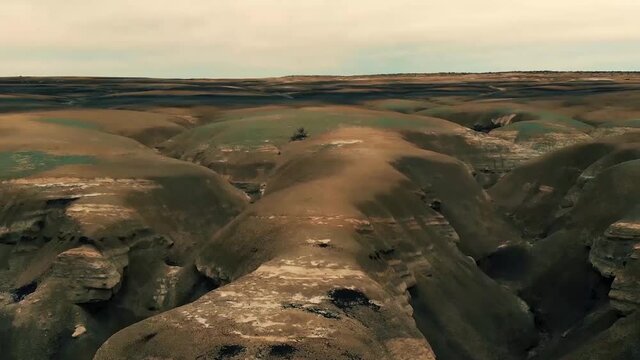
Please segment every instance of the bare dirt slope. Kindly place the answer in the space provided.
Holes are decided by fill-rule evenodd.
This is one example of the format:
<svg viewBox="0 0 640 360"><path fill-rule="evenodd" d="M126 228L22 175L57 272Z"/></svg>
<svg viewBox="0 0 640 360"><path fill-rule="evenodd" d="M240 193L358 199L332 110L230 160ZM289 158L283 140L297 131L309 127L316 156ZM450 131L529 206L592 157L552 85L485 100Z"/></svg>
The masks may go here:
<svg viewBox="0 0 640 360"><path fill-rule="evenodd" d="M180 79L0 78L0 350L6 359L501 359L638 359L640 285L640 162L640 75L624 73L539 73L344 77L295 77L235 80ZM305 136L291 137L302 126Z"/></svg>

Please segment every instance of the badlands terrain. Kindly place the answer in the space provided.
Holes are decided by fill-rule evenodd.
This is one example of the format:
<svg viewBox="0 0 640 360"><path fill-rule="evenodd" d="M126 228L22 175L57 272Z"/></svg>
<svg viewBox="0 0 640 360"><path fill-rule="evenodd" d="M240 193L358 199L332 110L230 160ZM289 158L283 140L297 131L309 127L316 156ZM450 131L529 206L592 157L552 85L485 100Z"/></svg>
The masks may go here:
<svg viewBox="0 0 640 360"><path fill-rule="evenodd" d="M135 78L0 78L0 358L8 360L76 359L167 359L526 360L640 360L640 73L538 73L399 75L359 77L293 77L234 80L162 80Z"/></svg>

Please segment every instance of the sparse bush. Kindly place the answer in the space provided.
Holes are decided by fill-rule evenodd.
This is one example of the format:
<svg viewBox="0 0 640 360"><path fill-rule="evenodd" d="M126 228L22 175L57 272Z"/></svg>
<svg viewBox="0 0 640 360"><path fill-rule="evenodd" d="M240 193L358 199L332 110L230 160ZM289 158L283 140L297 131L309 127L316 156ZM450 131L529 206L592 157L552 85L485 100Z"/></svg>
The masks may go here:
<svg viewBox="0 0 640 360"><path fill-rule="evenodd" d="M309 136L303 127L299 127L290 138L290 141L300 141L305 139Z"/></svg>

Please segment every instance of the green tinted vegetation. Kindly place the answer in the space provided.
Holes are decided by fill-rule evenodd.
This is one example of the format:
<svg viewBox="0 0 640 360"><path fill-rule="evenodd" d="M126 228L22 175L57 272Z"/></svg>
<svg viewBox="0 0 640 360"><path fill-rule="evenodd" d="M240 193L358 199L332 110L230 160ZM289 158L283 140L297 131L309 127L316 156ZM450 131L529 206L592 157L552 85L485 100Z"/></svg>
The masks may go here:
<svg viewBox="0 0 640 360"><path fill-rule="evenodd" d="M493 109L479 110L459 111L454 108L445 106L418 112L423 115L432 116L468 125L469 126L476 122L482 122L487 121L511 114L517 114L514 122L534 121L533 120L559 124L586 132L591 131L593 127L580 121L574 119L566 115L543 110L539 111L532 111L506 107L502 108L498 107Z"/></svg>
<svg viewBox="0 0 640 360"><path fill-rule="evenodd" d="M427 119L423 121L418 117L408 117L391 113L389 114L375 112L367 113L336 111L319 111L311 109L278 109L274 110L267 110L254 115L233 115L225 117L216 122L193 130L177 137L177 139L188 138L192 141L229 145L256 146L264 144L266 140L275 145L282 144L288 142L291 135L296 129L303 127L311 137L341 127L363 126L378 128L413 129L430 127L434 126L433 121Z"/></svg>
<svg viewBox="0 0 640 360"><path fill-rule="evenodd" d="M551 112L547 111L536 111L527 113L529 114L537 120L542 121L553 123L573 128L577 130L589 132L594 128L592 126L580 121L574 119L568 116L561 114Z"/></svg>
<svg viewBox="0 0 640 360"><path fill-rule="evenodd" d="M423 115L437 117L451 121L466 124L474 122L485 121L512 114L519 114L523 112L510 108L496 108L484 110L458 110L452 107L446 106L426 110L418 112Z"/></svg>
<svg viewBox="0 0 640 360"><path fill-rule="evenodd" d="M60 156L38 151L21 151L19 152L0 152L0 179L4 180L25 177L44 171L53 169L60 166L79 164L90 164L95 163L95 158L91 156L79 155L60 155Z"/></svg>
<svg viewBox="0 0 640 360"><path fill-rule="evenodd" d="M75 119L59 118L45 118L39 119L37 121L54 124L85 129L99 129L98 125L82 120Z"/></svg>
<svg viewBox="0 0 640 360"><path fill-rule="evenodd" d="M374 108L391 111L403 113L412 113L418 111L423 111L430 106L430 102L414 100L398 99L388 99L386 100L379 101L372 105Z"/></svg>
<svg viewBox="0 0 640 360"><path fill-rule="evenodd" d="M579 130L577 130L563 124L558 124L547 121L539 120L534 121L529 121L517 122L495 130L493 131L518 131L518 134L515 141L525 141L539 135L543 135L549 133L571 133Z"/></svg>
<svg viewBox="0 0 640 360"><path fill-rule="evenodd" d="M608 127L606 128L613 127L627 127L640 128L640 119L630 119L628 120L621 120L609 122L602 125L602 127Z"/></svg>

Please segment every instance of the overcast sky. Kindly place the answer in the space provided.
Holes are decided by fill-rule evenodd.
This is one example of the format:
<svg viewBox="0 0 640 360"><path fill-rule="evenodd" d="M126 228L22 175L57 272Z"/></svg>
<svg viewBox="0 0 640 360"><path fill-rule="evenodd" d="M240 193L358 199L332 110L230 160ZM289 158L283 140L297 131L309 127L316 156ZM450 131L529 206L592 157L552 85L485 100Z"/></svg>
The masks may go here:
<svg viewBox="0 0 640 360"><path fill-rule="evenodd" d="M254 77L296 74L352 74L459 71L552 70L640 70L640 0L180 0L0 0L0 76L19 75L78 75L180 77Z"/></svg>

